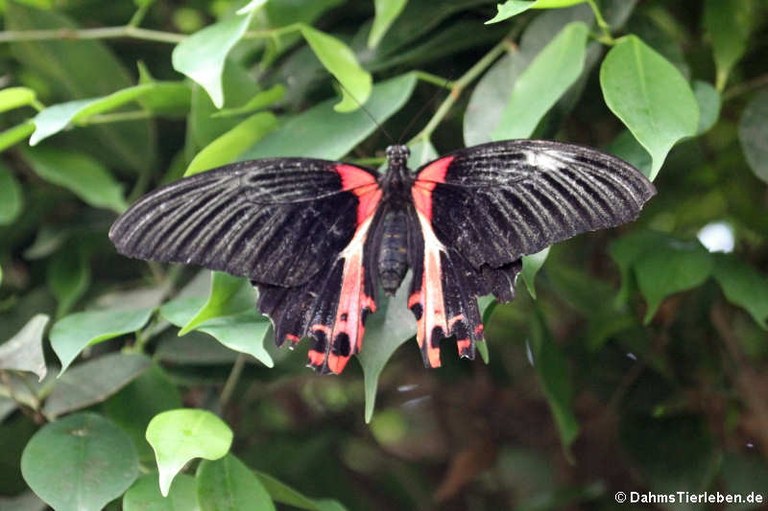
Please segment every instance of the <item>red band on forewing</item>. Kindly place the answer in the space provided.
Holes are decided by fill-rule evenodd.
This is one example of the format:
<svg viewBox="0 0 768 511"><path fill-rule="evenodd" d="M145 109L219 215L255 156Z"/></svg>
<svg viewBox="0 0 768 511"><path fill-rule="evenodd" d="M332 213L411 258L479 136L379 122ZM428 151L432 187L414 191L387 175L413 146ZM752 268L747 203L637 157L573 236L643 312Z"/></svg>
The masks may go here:
<svg viewBox="0 0 768 511"><path fill-rule="evenodd" d="M377 184L376 178L364 169L352 165L344 164L337 164L334 168L340 177L343 191L348 191L368 185Z"/></svg>
<svg viewBox="0 0 768 511"><path fill-rule="evenodd" d="M342 164L335 165L335 170L340 177L343 191L350 191L358 197L357 218L356 222L358 226L362 225L365 220L373 215L380 201L382 194L377 181L375 177L363 169L352 165Z"/></svg>
<svg viewBox="0 0 768 511"><path fill-rule="evenodd" d="M436 160L419 172L417 178L412 187L412 194L414 202L416 208L430 223L432 219L432 192L438 183L444 183L448 167L454 159L453 155Z"/></svg>
<svg viewBox="0 0 768 511"><path fill-rule="evenodd" d="M452 156L446 156L431 163L418 173L417 179L420 181L426 181L436 183L444 183L448 167L456 157Z"/></svg>

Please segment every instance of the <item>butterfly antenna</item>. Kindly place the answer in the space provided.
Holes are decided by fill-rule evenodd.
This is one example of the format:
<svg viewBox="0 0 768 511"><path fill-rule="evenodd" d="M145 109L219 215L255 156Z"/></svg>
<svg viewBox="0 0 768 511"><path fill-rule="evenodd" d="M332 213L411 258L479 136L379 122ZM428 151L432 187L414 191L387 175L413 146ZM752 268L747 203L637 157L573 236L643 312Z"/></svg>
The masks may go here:
<svg viewBox="0 0 768 511"><path fill-rule="evenodd" d="M372 122L389 140L391 143L395 143L395 140L379 121L377 121L370 111L364 107L363 103L360 102L340 81L336 80L336 82L340 88L344 90L349 97L357 104L359 108Z"/></svg>
<svg viewBox="0 0 768 511"><path fill-rule="evenodd" d="M444 82L436 92L432 96L429 101L425 102L422 106L417 112L411 119L403 130L401 138L398 142L399 144L402 143L402 137L411 129L418 119L420 119L426 110L433 105L435 101L441 92L441 89L450 89L451 79L445 79Z"/></svg>

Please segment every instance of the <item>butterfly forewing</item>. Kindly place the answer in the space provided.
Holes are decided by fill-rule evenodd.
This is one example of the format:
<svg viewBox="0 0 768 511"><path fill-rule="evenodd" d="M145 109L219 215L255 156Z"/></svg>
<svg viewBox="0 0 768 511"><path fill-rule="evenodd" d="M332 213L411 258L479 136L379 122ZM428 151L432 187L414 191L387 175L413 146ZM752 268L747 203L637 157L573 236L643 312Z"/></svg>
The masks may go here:
<svg viewBox="0 0 768 511"><path fill-rule="evenodd" d="M110 230L110 237L120 253L131 257L164 262L190 263L248 278L255 282L284 286L294 286L305 282L322 268L350 242L357 226L356 213L359 201L354 189L367 182L375 185L376 174L370 170L348 166L345 174L336 171L339 164L323 160L286 158L250 161L227 166L175 182L142 198L117 220ZM354 171L357 181L349 179Z"/></svg>
<svg viewBox="0 0 768 511"><path fill-rule="evenodd" d="M444 243L449 242L477 269L483 266L498 267L583 232L616 226L635 219L646 201L656 192L653 185L636 169L622 160L586 147L549 141L517 140L485 144L451 153L420 169L415 186L432 186L431 205L432 224L438 239Z"/></svg>

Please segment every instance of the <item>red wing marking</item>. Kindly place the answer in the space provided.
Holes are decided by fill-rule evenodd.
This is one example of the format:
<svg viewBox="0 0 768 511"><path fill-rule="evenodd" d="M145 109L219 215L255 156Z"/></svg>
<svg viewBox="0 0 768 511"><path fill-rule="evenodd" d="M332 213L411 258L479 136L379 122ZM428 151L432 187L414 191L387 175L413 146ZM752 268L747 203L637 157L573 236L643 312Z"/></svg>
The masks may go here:
<svg viewBox="0 0 768 511"><path fill-rule="evenodd" d="M459 356L466 357L471 356L469 355L472 351L472 343L470 339L457 339L457 345Z"/></svg>
<svg viewBox="0 0 768 511"><path fill-rule="evenodd" d="M423 214L427 221L431 223L432 217L432 192L438 183L444 183L448 167L455 157L449 156L437 160L433 162L420 171L412 188L412 194L416 210Z"/></svg>
<svg viewBox="0 0 768 511"><path fill-rule="evenodd" d="M417 341L424 356L425 363L432 367L437 367L441 365L440 357L439 342L449 331L445 308L442 283L441 254L444 248L435 235L428 221L423 213L417 212L418 217L424 241L424 259L421 285L419 290L409 298L409 305L416 315L417 319ZM418 193L414 188L414 196Z"/></svg>
<svg viewBox="0 0 768 511"><path fill-rule="evenodd" d="M377 207L382 195L376 177L363 169L352 165L344 164L337 164L334 169L340 177L343 191L351 191L357 196L359 201L357 209L357 224L359 228L366 219L372 216Z"/></svg>
<svg viewBox="0 0 768 511"><path fill-rule="evenodd" d="M333 322L329 325L316 325L311 328L325 340L322 344L323 351L309 350L310 365L319 368L326 368L332 372L337 374L342 372L350 357L361 350L364 331L364 318L367 313L375 312L376 307L373 298L366 293L365 285L364 248L370 226L381 199L382 193L374 176L355 166L339 164L335 168L341 178L343 190L352 192L358 197L357 216L357 228L352 239L338 257L344 260L340 293Z"/></svg>

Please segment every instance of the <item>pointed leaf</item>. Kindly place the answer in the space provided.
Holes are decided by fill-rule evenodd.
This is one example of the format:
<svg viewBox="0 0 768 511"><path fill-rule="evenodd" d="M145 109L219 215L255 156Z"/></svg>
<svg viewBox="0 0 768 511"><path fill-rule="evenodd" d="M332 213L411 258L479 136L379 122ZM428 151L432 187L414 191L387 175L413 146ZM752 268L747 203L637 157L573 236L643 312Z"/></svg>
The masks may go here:
<svg viewBox="0 0 768 511"><path fill-rule="evenodd" d="M768 184L768 137L768 124L766 120L768 116L768 91L763 91L752 98L743 111L739 124L739 139L746 159L750 167L757 177Z"/></svg>
<svg viewBox="0 0 768 511"><path fill-rule="evenodd" d="M339 112L352 112L367 102L372 92L372 76L360 66L352 50L345 44L336 38L306 25L301 25L302 34L314 53L326 69L338 80L342 88L342 101L335 105L333 109Z"/></svg>
<svg viewBox="0 0 768 511"><path fill-rule="evenodd" d="M26 482L35 493L57 511L99 511L109 502L123 494L131 485L138 475L138 460L131 440L120 428L101 416L93 413L85 413L70 416L42 427L26 445L21 461L21 470Z"/></svg>
<svg viewBox="0 0 768 511"><path fill-rule="evenodd" d="M523 256L523 268L521 274L526 287L532 298L536 299L536 293L534 283L536 275L544 264L549 254L550 247L548 247L537 253L525 256Z"/></svg>
<svg viewBox="0 0 768 511"><path fill-rule="evenodd" d="M192 35L177 45L172 54L172 62L174 69L190 78L201 86L206 91L217 108L221 108L224 104L224 97L222 85L222 76L226 59L230 51L240 40L247 30L252 18L254 10L250 10L220 21L201 30Z"/></svg>
<svg viewBox="0 0 768 511"><path fill-rule="evenodd" d="M157 474L148 474L139 478L125 494L122 500L122 511L201 511L197 499L197 483L194 477L182 474L176 477L175 482L166 498L161 494L157 484Z"/></svg>
<svg viewBox="0 0 768 511"><path fill-rule="evenodd" d="M374 0L375 12L375 16L373 24L370 31L367 44L368 48L375 48L379 43L391 25L395 21L407 4L407 0Z"/></svg>
<svg viewBox="0 0 768 511"><path fill-rule="evenodd" d="M50 332L51 347L62 362L61 375L85 347L123 335L138 331L148 322L153 309L92 311L77 313L67 316L56 322Z"/></svg>
<svg viewBox="0 0 768 511"><path fill-rule="evenodd" d="M278 129L272 132L242 156L243 160L278 156L315 157L335 160L346 155L379 127L361 110L346 114L337 113L333 108L334 99L322 103L290 119ZM379 124L384 122L404 105L410 97L417 82L416 76L410 73L376 84L370 99L364 107ZM301 140L302 144L297 144L296 140Z"/></svg>
<svg viewBox="0 0 768 511"><path fill-rule="evenodd" d="M652 156L653 164L650 178L655 179L669 151L678 140L696 134L699 122L699 108L691 88L675 66L635 36L628 36L619 41L608 53L601 66L600 81L606 104L622 121Z"/></svg>
<svg viewBox="0 0 768 511"><path fill-rule="evenodd" d="M277 125L277 118L271 113L263 112L254 114L212 142L198 153L189 165L184 175L188 176L226 164L236 161L238 157L260 140Z"/></svg>
<svg viewBox="0 0 768 511"><path fill-rule="evenodd" d="M183 335L209 320L213 318L232 315L249 310L255 306L253 288L247 280L221 272L211 272L211 290L207 301L194 316L180 329L179 336Z"/></svg>
<svg viewBox="0 0 768 511"><path fill-rule="evenodd" d="M230 454L215 461L204 461L199 465L196 476L198 484L197 492L200 505L202 511L238 511L246 509L255 509L267 511L275 511L275 506L269 494L255 474L234 455Z"/></svg>
<svg viewBox="0 0 768 511"><path fill-rule="evenodd" d="M217 118L229 117L250 114L273 105L285 97L286 90L284 86L277 84L266 90L257 93L243 105L236 107L223 109L213 114L212 117Z"/></svg>
<svg viewBox="0 0 768 511"><path fill-rule="evenodd" d="M731 303L744 308L763 329L768 329L768 278L751 266L731 256L723 255L716 255L713 273L725 296Z"/></svg>
<svg viewBox="0 0 768 511"><path fill-rule="evenodd" d="M713 127L719 119L721 106L721 98L719 93L713 86L706 82L700 81L693 81L693 89L699 108L700 113L699 124L697 130L697 134L703 134Z"/></svg>
<svg viewBox="0 0 768 511"><path fill-rule="evenodd" d="M336 501L327 499L313 499L304 495L268 474L256 470L255 474L275 502L296 508L309 511L344 511L346 508Z"/></svg>
<svg viewBox="0 0 768 511"><path fill-rule="evenodd" d="M754 3L750 0L729 1L715 0L706 0L704 8L704 26L711 39L717 72L716 87L718 91L723 91L732 68L741 58L746 50L749 36L754 20Z"/></svg>
<svg viewBox="0 0 768 511"><path fill-rule="evenodd" d="M9 225L14 222L21 212L23 204L23 197L21 187L11 171L0 163L0 225Z"/></svg>
<svg viewBox="0 0 768 511"><path fill-rule="evenodd" d="M180 89L187 89L181 84L165 84L158 81L125 88L103 97L72 101L53 105L39 112L32 120L36 128L30 140L30 145L35 146L41 141L63 130L72 124L83 123L93 116L115 110L127 104L146 98L153 102L152 96L166 96L168 92L163 87L171 87L174 94L179 94Z"/></svg>
<svg viewBox="0 0 768 511"><path fill-rule="evenodd" d="M505 20L517 15L530 9L542 9L563 8L572 6L587 1L585 0L507 0L502 4L497 4L497 13L495 17L485 22L487 24L497 23Z"/></svg>
<svg viewBox="0 0 768 511"><path fill-rule="evenodd" d="M91 279L90 268L85 250L76 248L62 250L49 260L47 268L47 280L48 286L57 300L58 304L56 317L59 318L67 314L88 289Z"/></svg>
<svg viewBox="0 0 768 511"><path fill-rule="evenodd" d="M231 429L217 416L205 410L189 409L179 409L164 412L154 417L147 428L146 437L155 452L159 473L160 490L163 495L167 497L172 481L177 474L191 459L198 458L214 460L224 457L229 451L233 436Z"/></svg>
<svg viewBox="0 0 768 511"><path fill-rule="evenodd" d="M657 245L650 251L646 252L637 261L634 268L639 289L647 301L648 305L644 321L649 324L663 300L670 295L699 286L711 275L713 267L713 260L711 254L698 242L692 242L686 243L671 239L668 243Z"/></svg>
<svg viewBox="0 0 768 511"><path fill-rule="evenodd" d="M365 346L357 357L363 369L365 394L365 416L366 424L370 422L374 411L379 377L385 365L397 348L409 339L414 337L416 332L416 321L407 304L410 275L405 280L393 297L389 298L387 303L378 309L377 313L369 317L366 324Z"/></svg>
<svg viewBox="0 0 768 511"><path fill-rule="evenodd" d="M533 362L549 406L555 419L563 449L567 458L571 459L570 449L579 432L579 424L575 416L572 404L573 391L568 369L568 364L565 355L551 337L541 313L537 311L533 316L530 323L531 333L531 347Z"/></svg>
<svg viewBox="0 0 768 511"><path fill-rule="evenodd" d="M578 78L584 67L588 29L587 25L581 22L567 24L536 57L515 82L508 102L501 115L501 119L493 134L495 140L526 138L530 136L544 116Z"/></svg>
<svg viewBox="0 0 768 511"><path fill-rule="evenodd" d="M119 213L127 209L127 204L123 196L122 186L114 179L100 162L82 153L48 147L40 147L23 152L26 158L36 173L45 180L68 189L85 202L94 207L110 209Z"/></svg>
<svg viewBox="0 0 768 511"><path fill-rule="evenodd" d="M119 391L142 374L151 365L151 361L147 356L139 354L111 353L78 365L59 378L54 389L46 401L42 411L47 417L52 418L72 411L81 409L102 402Z"/></svg>
<svg viewBox="0 0 768 511"><path fill-rule="evenodd" d="M48 373L43 352L43 334L50 318L44 314L37 314L27 322L25 326L12 338L0 345L0 369L32 372L38 376L38 381L42 381Z"/></svg>

